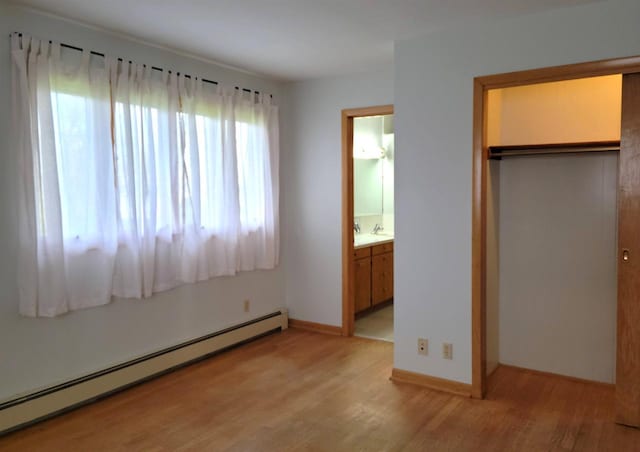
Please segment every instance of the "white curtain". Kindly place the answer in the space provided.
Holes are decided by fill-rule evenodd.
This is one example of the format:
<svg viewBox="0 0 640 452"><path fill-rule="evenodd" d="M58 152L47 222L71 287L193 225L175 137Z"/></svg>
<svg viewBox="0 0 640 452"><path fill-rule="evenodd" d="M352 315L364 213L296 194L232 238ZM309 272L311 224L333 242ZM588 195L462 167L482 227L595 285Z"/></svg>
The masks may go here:
<svg viewBox="0 0 640 452"><path fill-rule="evenodd" d="M19 156L21 183L19 189L20 252L19 261L20 313L29 316L54 316L73 310L109 303L112 296L140 298L187 283L246 270L274 268L278 262L279 237L278 212L278 111L268 96L216 87L196 79L153 70L143 65L92 56L87 52L62 52L59 44L13 34L12 39L15 151Z"/></svg>

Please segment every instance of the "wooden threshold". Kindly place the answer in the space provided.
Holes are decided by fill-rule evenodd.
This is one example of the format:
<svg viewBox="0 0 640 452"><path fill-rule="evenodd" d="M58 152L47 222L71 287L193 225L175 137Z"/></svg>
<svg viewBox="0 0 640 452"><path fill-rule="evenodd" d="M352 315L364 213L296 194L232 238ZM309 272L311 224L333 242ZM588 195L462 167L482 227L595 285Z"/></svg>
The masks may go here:
<svg viewBox="0 0 640 452"><path fill-rule="evenodd" d="M313 322L300 320L289 318L289 322L288 324L290 328L308 331L325 334L341 336L343 332L341 327Z"/></svg>
<svg viewBox="0 0 640 452"><path fill-rule="evenodd" d="M471 385L446 379L431 376L395 368L392 371L391 380L397 383L404 383L411 384L466 397L471 397Z"/></svg>

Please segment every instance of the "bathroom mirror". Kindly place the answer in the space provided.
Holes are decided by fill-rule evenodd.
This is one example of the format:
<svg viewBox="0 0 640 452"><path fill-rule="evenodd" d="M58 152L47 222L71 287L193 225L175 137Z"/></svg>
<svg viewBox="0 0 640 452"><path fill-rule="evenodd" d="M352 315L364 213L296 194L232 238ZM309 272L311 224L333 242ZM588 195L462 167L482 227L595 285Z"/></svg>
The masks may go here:
<svg viewBox="0 0 640 452"><path fill-rule="evenodd" d="M378 159L354 159L354 213L356 217L364 216L379 215L383 214L383 188L382 184L383 178L381 161Z"/></svg>
<svg viewBox="0 0 640 452"><path fill-rule="evenodd" d="M364 220L368 219L382 225L384 215L393 214L393 156L394 150L393 115L354 118L353 154L354 158L354 215L356 219Z"/></svg>

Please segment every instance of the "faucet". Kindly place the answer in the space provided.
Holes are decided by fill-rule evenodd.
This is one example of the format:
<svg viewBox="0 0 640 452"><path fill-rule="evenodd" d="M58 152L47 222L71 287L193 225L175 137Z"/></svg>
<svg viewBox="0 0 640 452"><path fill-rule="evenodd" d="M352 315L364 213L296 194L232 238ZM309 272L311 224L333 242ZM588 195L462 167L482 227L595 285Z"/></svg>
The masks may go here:
<svg viewBox="0 0 640 452"><path fill-rule="evenodd" d="M356 233L360 233L361 232L361 228L359 224L358 220L355 220L353 228Z"/></svg>
<svg viewBox="0 0 640 452"><path fill-rule="evenodd" d="M381 226L382 225L376 223L374 227L372 232L373 234L377 234L380 231L385 229Z"/></svg>

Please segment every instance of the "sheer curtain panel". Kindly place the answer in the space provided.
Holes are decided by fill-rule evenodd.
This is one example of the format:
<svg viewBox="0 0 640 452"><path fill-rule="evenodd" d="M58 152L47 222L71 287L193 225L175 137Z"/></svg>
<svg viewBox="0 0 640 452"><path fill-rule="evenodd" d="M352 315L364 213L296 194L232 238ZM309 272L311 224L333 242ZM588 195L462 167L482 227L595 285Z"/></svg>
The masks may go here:
<svg viewBox="0 0 640 452"><path fill-rule="evenodd" d="M173 73L151 70L148 66L61 49L61 45L15 34L11 36L13 83L14 150L18 155L20 177L19 196L20 245L19 262L20 312L27 316L55 316L69 311L108 303L112 297L142 298L180 285L247 270L275 268L279 259L278 190L278 110L269 96L226 89Z"/></svg>

